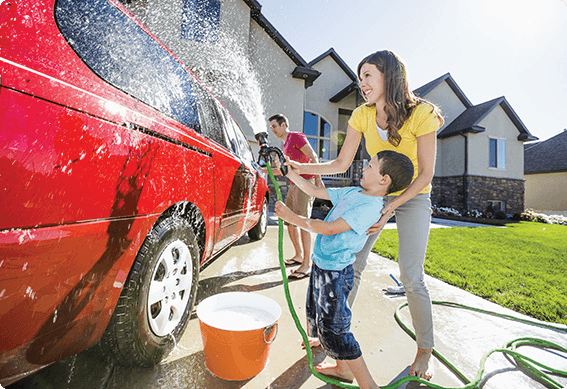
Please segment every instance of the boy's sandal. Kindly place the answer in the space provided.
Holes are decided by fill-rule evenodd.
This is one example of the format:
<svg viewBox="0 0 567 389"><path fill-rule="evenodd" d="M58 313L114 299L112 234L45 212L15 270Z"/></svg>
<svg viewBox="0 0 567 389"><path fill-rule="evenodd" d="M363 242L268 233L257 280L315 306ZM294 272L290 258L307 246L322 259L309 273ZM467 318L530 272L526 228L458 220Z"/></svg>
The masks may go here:
<svg viewBox="0 0 567 389"><path fill-rule="evenodd" d="M309 276L310 274L310 272L294 271L293 271L289 274L288 279L301 279Z"/></svg>

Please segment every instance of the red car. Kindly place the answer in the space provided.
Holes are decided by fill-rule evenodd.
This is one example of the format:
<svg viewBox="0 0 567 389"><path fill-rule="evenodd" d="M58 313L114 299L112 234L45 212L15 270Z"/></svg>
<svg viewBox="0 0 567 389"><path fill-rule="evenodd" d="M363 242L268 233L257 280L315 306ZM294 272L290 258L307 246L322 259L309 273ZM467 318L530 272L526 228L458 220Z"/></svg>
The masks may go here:
<svg viewBox="0 0 567 389"><path fill-rule="evenodd" d="M0 4L0 381L5 386L43 367L97 344L117 363L147 366L161 361L185 330L194 303L200 266L247 232L252 239L261 239L266 232L268 188L243 132L229 113L161 42L116 0L2 0Z"/></svg>

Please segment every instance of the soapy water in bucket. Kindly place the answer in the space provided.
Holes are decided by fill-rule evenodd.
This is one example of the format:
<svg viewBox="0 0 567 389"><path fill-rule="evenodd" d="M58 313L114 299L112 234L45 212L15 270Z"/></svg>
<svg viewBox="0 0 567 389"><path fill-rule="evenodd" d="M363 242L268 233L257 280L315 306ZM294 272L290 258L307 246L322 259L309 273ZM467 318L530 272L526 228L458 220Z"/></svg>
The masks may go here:
<svg viewBox="0 0 567 389"><path fill-rule="evenodd" d="M203 319L209 326L230 331L243 331L257 329L265 327L275 322L278 318L269 312L256 308L244 306L231 306L209 312Z"/></svg>
<svg viewBox="0 0 567 389"><path fill-rule="evenodd" d="M214 295L207 298L200 303L197 308L197 315L199 319L204 348L206 366L212 374L222 379L235 381L248 379L260 373L266 365L268 360L268 351L277 334L277 321L281 314L281 307L274 300L256 293L236 292L228 292Z"/></svg>

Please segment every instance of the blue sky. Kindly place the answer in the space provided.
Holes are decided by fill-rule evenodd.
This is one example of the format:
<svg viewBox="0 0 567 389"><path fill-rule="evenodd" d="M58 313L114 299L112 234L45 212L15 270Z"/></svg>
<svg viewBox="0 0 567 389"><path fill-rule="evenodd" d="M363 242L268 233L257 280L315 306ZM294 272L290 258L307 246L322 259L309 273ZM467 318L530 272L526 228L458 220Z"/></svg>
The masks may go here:
<svg viewBox="0 0 567 389"><path fill-rule="evenodd" d="M264 15L304 59L308 62L332 47L354 71L362 58L376 50L391 49L403 58L409 69L410 87L414 89L444 74L449 72L474 105L502 96L506 98L530 132L544 141L567 128L567 0L315 0L259 0Z"/></svg>

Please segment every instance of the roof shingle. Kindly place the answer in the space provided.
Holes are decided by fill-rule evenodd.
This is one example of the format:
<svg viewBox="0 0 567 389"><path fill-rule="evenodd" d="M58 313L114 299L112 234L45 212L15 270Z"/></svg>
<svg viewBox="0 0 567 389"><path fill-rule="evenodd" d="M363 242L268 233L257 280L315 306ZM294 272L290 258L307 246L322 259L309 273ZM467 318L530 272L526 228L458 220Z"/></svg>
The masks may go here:
<svg viewBox="0 0 567 389"><path fill-rule="evenodd" d="M547 140L539 142L538 143L525 148L524 155L524 174L546 173L553 172L562 172L567 171L567 130L564 130L563 132Z"/></svg>

